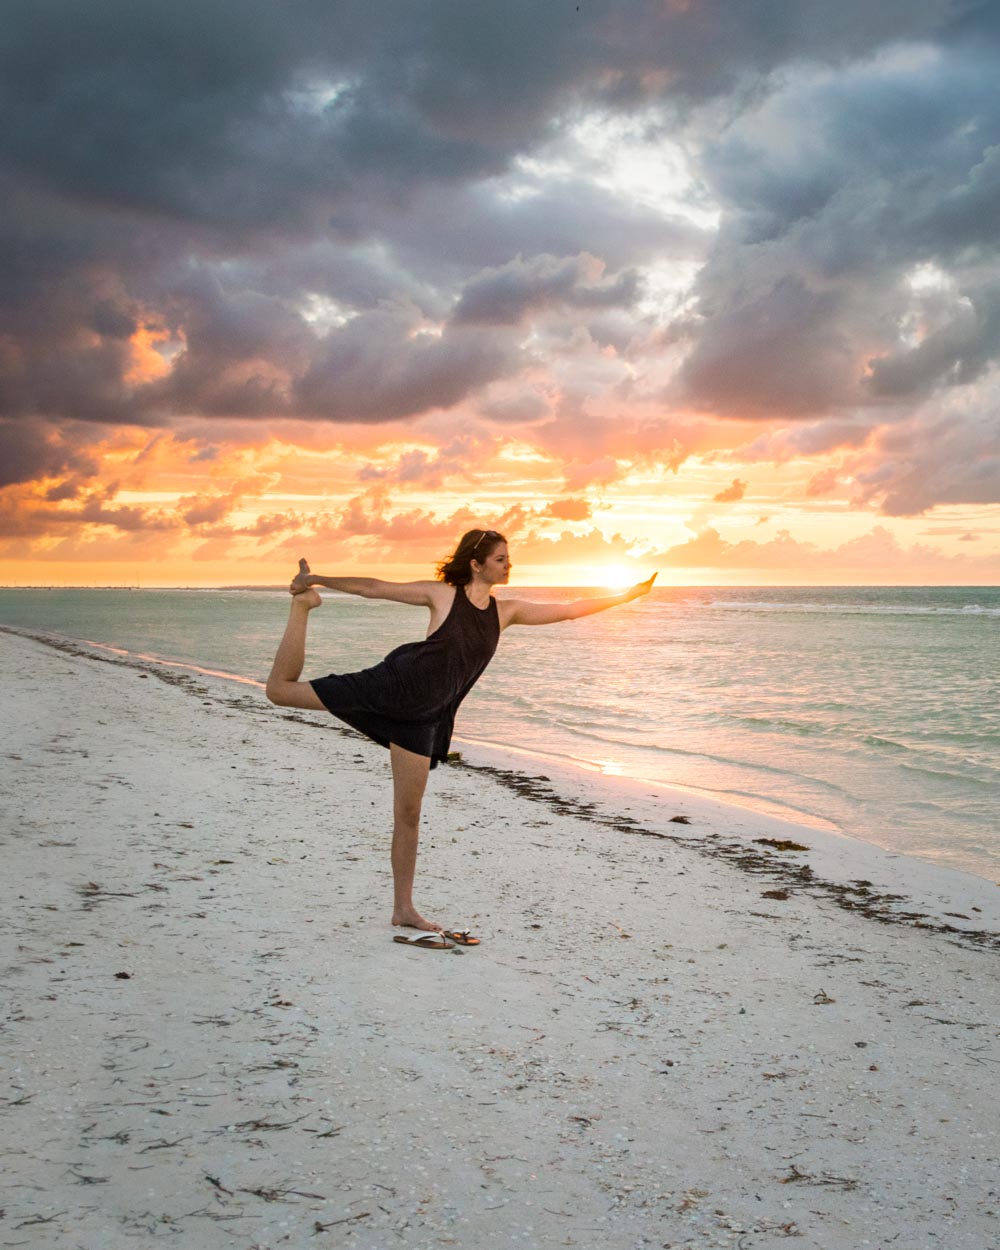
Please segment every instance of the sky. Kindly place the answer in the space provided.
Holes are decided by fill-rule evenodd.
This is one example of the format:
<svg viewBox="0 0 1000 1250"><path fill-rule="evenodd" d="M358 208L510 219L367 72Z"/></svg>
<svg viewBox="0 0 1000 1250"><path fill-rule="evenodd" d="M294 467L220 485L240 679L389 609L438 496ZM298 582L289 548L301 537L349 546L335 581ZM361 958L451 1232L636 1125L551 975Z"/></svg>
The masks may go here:
<svg viewBox="0 0 1000 1250"><path fill-rule="evenodd" d="M658 571L660 584L998 584L1000 571L1000 6L993 0L503 0L174 0L6 0L0 67L0 584L242 586L286 582L301 554L321 573L427 578L466 529L493 527L509 537L515 584L621 585Z"/></svg>

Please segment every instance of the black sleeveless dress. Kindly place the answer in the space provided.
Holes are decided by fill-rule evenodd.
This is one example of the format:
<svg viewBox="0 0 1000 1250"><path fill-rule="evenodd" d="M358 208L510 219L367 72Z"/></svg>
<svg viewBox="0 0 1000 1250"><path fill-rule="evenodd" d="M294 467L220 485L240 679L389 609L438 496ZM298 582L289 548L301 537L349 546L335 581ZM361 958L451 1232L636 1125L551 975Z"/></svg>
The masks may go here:
<svg viewBox="0 0 1000 1250"><path fill-rule="evenodd" d="M431 769L447 758L457 709L489 663L498 645L500 630L497 603L491 595L489 606L480 610L468 599L464 588L458 586L447 618L427 639L398 646L376 666L353 673L328 675L309 682L323 703L332 714L386 748L393 742L411 752L431 758Z"/></svg>

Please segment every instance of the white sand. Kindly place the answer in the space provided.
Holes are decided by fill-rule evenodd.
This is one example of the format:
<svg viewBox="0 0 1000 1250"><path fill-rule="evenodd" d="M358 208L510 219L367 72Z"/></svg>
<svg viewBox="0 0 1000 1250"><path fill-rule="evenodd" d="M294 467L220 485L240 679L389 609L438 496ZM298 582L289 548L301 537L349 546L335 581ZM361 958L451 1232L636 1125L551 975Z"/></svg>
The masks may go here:
<svg viewBox="0 0 1000 1250"><path fill-rule="evenodd" d="M997 944L986 935L941 929L989 929L993 885L896 858L896 868L927 887L920 907L836 888L874 871L871 851L794 829L810 852L773 852L751 842L780 828L763 818L661 794L655 799L549 775L562 804L527 795L487 771L442 767L431 777L416 901L430 916L481 933L484 945L454 955L406 949L390 941L387 753L332 729L330 718L271 709L255 691L211 679L157 676L0 632L4 701L3 1053L9 1078L2 1108L4 1192L0 1247L125 1247L470 1247L790 1247L985 1250L1000 1244L996 1089L1000 1072ZM784 869L787 900L766 898L787 863L813 865L813 879ZM967 884L965 918L942 918ZM884 919L843 908L853 899ZM840 865L828 884L817 864ZM616 805L633 822L615 828Z"/></svg>

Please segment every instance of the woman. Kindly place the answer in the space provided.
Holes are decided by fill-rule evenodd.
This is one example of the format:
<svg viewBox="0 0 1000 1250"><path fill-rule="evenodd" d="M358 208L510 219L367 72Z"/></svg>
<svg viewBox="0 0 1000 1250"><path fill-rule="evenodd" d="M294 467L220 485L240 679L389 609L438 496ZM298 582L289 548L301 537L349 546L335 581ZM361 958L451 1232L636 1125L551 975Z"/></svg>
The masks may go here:
<svg viewBox="0 0 1000 1250"><path fill-rule="evenodd" d="M439 565L438 580L398 583L369 578L319 576L311 573L305 559L289 588L292 598L290 616L267 683L267 699L279 706L327 710L390 750L394 794L394 822L391 857L394 885L393 925L418 929L416 936L395 938L441 950L453 941L476 944L466 933L447 932L418 912L412 898L421 807L429 770L447 758L456 710L492 658L501 632L511 625L544 625L589 615L640 597L649 591L655 576L617 595L565 603L540 603L517 599L496 600L491 588L508 583L511 566L505 537L493 529L466 532L451 558ZM426 640L398 647L378 665L360 672L301 681L308 612L322 604L315 587L427 607L431 613Z"/></svg>

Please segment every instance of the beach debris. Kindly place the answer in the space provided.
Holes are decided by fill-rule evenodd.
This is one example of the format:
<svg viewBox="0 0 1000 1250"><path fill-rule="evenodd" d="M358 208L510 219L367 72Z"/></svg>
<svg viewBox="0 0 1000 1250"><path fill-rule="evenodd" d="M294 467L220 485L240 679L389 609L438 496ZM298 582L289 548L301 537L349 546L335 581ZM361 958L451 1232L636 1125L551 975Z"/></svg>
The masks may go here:
<svg viewBox="0 0 1000 1250"><path fill-rule="evenodd" d="M822 989L814 996L813 1001L815 1005L825 1005L834 1003L836 1000L828 995L824 989Z"/></svg>
<svg viewBox="0 0 1000 1250"><path fill-rule="evenodd" d="M759 838L753 840L755 844L768 846L776 850L787 852L792 851L800 852L809 851L809 847L789 839L783 839Z"/></svg>
<svg viewBox="0 0 1000 1250"><path fill-rule="evenodd" d="M834 1187L849 1191L856 1190L860 1183L857 1179L834 1176L826 1173L812 1174L804 1172L794 1164L792 1164L788 1175L780 1180L781 1184L799 1183Z"/></svg>
<svg viewBox="0 0 1000 1250"><path fill-rule="evenodd" d="M256 1118L234 1124L232 1130L244 1132L251 1131L255 1132L264 1130L277 1131L287 1130L308 1116L302 1115L289 1121L281 1122L276 1122L265 1119Z"/></svg>
<svg viewBox="0 0 1000 1250"><path fill-rule="evenodd" d="M783 901L787 900L790 896L790 892L785 889L775 889L762 892L762 897Z"/></svg>
<svg viewBox="0 0 1000 1250"><path fill-rule="evenodd" d="M126 971L119 971L114 974L115 979L125 980L132 978L132 974Z"/></svg>
<svg viewBox="0 0 1000 1250"><path fill-rule="evenodd" d="M67 1214L67 1211L61 1210L50 1216L34 1215L22 1221L13 1227L19 1229L49 1223L54 1221L62 1216Z"/></svg>
<svg viewBox="0 0 1000 1250"><path fill-rule="evenodd" d="M163 1139L159 1140L141 1148L138 1153L145 1153L150 1151L173 1148L185 1141L191 1140L191 1135L184 1135L173 1140Z"/></svg>
<svg viewBox="0 0 1000 1250"><path fill-rule="evenodd" d="M103 899L113 897L135 897L135 892L106 890L101 884L89 881L77 887L76 891L84 900L84 908L88 910Z"/></svg>
<svg viewBox="0 0 1000 1250"><path fill-rule="evenodd" d="M314 1221L313 1226L313 1236L337 1225L364 1219L370 1217L371 1213L366 1211L357 1214L326 1222Z"/></svg>
<svg viewBox="0 0 1000 1250"><path fill-rule="evenodd" d="M109 1183L111 1177L105 1176L89 1175L78 1171L74 1168L70 1167L68 1170L69 1174L77 1178L79 1183L85 1185L93 1185Z"/></svg>
<svg viewBox="0 0 1000 1250"><path fill-rule="evenodd" d="M237 1192L250 1194L269 1202L285 1201L288 1196L294 1196L322 1200L326 1201L326 1196L316 1193L296 1190L287 1185L280 1185L271 1187L240 1188Z"/></svg>
<svg viewBox="0 0 1000 1250"><path fill-rule="evenodd" d="M669 823L675 823L688 825L692 822L689 817L685 815L676 815L669 818Z"/></svg>

